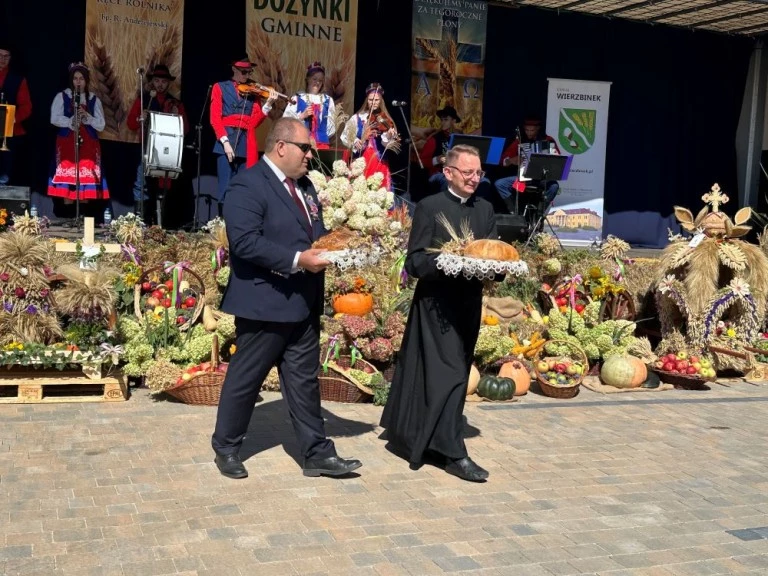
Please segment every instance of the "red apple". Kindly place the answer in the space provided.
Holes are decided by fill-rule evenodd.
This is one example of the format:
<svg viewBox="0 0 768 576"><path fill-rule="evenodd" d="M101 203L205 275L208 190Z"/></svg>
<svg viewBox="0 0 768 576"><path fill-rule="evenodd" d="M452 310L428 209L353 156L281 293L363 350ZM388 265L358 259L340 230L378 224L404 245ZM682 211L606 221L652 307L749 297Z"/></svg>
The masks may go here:
<svg viewBox="0 0 768 576"><path fill-rule="evenodd" d="M160 300L161 299L164 297L164 293L159 290L154 290L151 294L151 296Z"/></svg>
<svg viewBox="0 0 768 576"><path fill-rule="evenodd" d="M663 366L663 370L666 371L670 372L675 370L675 366L673 363L666 361Z"/></svg>
<svg viewBox="0 0 768 576"><path fill-rule="evenodd" d="M187 306L186 307L190 308L194 307L196 303L196 299L194 297L190 296L185 299L183 303Z"/></svg>
<svg viewBox="0 0 768 576"><path fill-rule="evenodd" d="M699 362L701 360L696 356L692 356L694 355L690 356L688 360L691 365L692 365Z"/></svg>
<svg viewBox="0 0 768 576"><path fill-rule="evenodd" d="M686 369L687 374L692 375L697 373L697 369L696 368L692 366L688 366L687 371Z"/></svg>
<svg viewBox="0 0 768 576"><path fill-rule="evenodd" d="M179 325L183 324L186 320L183 316L177 316L176 321L178 325Z"/></svg>
<svg viewBox="0 0 768 576"><path fill-rule="evenodd" d="M677 355L673 353L669 353L671 354L667 354L664 358L665 361L672 362L676 362L678 359Z"/></svg>
<svg viewBox="0 0 768 576"><path fill-rule="evenodd" d="M146 281L144 282L143 282L141 287L144 292L148 292L152 290L152 287L150 282Z"/></svg>
<svg viewBox="0 0 768 576"><path fill-rule="evenodd" d="M547 283L542 283L541 289L544 291L548 292L551 290L551 286Z"/></svg>
<svg viewBox="0 0 768 576"><path fill-rule="evenodd" d="M172 304L171 303L171 299L169 298L164 298L161 303L163 307L168 308L170 308Z"/></svg>
<svg viewBox="0 0 768 576"><path fill-rule="evenodd" d="M585 307L585 305L581 304L576 304L575 308L576 312L580 314L584 311Z"/></svg>
<svg viewBox="0 0 768 576"><path fill-rule="evenodd" d="M689 362L686 360L678 360L676 364L676 368L681 371L686 370L689 366Z"/></svg>
<svg viewBox="0 0 768 576"><path fill-rule="evenodd" d="M168 290L172 290L173 288L173 280L167 280L164 284Z"/></svg>

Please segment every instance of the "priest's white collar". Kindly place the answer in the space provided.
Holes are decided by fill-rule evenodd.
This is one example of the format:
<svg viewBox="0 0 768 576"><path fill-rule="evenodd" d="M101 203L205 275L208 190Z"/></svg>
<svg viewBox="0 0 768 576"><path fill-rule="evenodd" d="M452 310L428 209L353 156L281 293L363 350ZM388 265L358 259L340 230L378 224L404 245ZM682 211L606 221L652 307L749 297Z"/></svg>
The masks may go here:
<svg viewBox="0 0 768 576"><path fill-rule="evenodd" d="M453 191L450 186L447 189L450 194L459 199L461 204L465 204L469 199L471 197L463 197Z"/></svg>

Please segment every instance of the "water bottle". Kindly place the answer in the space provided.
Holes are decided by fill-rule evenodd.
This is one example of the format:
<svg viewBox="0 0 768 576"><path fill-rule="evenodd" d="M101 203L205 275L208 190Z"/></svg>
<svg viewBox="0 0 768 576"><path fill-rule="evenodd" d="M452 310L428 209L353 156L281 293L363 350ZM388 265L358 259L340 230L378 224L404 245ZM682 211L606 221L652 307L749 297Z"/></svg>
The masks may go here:
<svg viewBox="0 0 768 576"><path fill-rule="evenodd" d="M109 207L107 207L104 212L103 219L103 224L105 228L111 227L110 226L112 220L112 216L111 211Z"/></svg>
<svg viewBox="0 0 768 576"><path fill-rule="evenodd" d="M37 218L38 216L38 209L36 205L34 204L32 204L30 210L30 216L33 218Z"/></svg>

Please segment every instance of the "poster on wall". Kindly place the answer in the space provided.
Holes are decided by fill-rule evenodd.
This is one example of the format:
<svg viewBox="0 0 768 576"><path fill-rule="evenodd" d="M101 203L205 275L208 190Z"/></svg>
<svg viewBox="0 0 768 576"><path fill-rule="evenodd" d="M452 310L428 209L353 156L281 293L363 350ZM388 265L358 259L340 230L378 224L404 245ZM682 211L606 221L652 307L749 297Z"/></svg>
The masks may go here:
<svg viewBox="0 0 768 576"><path fill-rule="evenodd" d="M256 82L272 88L289 97L306 90L307 71L314 63L319 62L325 70L324 92L333 99L336 110L336 139L341 133L343 126L339 126L343 119L353 114L355 78L358 0L328 0L308 2L291 2L280 0L246 0L246 47L249 58L256 64L253 77ZM259 127L257 131L261 150L266 135L273 121L282 116L288 101L280 98L275 104L267 119ZM337 146L331 138L331 147Z"/></svg>
<svg viewBox="0 0 768 576"><path fill-rule="evenodd" d="M436 115L437 111L449 106L454 108L461 121L456 126L457 131L466 134L480 134L482 126L482 102L484 87L487 11L487 1L414 0L412 16L412 37L411 128L417 150L421 150L428 138L440 128L440 120Z"/></svg>
<svg viewBox="0 0 768 576"><path fill-rule="evenodd" d="M550 78L548 89L547 122L546 134L554 135L561 153L573 156L567 179L560 182L560 193L546 218L563 244L579 246L589 245L602 239L606 147L610 90L611 82L605 82Z"/></svg>
<svg viewBox="0 0 768 576"><path fill-rule="evenodd" d="M159 64L167 66L171 75L175 77L168 89L168 93L180 98L184 0L159 0L154 2L127 1L116 3L99 0L86 0L85 62L90 71L90 88L102 101L106 123L105 129L100 135L101 139L129 142L140 142L139 130L131 130L126 123L128 113L139 94L140 86L149 93L149 80L145 74ZM138 69L145 71L139 75Z"/></svg>

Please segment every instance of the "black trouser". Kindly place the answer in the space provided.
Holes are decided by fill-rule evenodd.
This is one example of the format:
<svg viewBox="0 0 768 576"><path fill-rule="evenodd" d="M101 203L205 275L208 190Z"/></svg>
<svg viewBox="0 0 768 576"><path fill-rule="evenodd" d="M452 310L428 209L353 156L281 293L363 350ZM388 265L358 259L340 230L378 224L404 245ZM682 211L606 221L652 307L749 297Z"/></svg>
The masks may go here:
<svg viewBox="0 0 768 576"><path fill-rule="evenodd" d="M286 401L303 458L324 458L336 455L334 443L326 437L321 410L318 378L320 353L319 346L319 318L311 317L299 323L283 323L265 322L236 318L236 352L232 357L222 389L212 443L214 450L220 454L237 453L245 436L261 386L271 368L277 364L280 377L280 388Z"/></svg>

